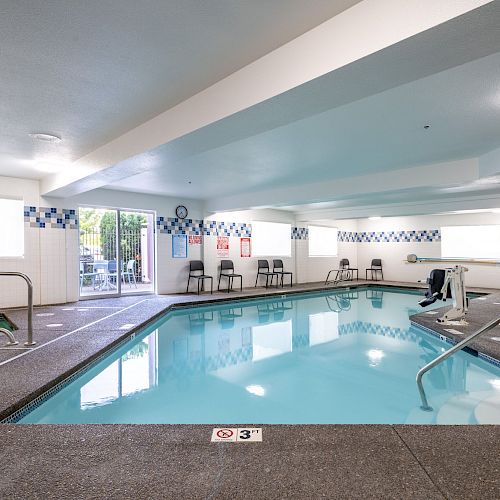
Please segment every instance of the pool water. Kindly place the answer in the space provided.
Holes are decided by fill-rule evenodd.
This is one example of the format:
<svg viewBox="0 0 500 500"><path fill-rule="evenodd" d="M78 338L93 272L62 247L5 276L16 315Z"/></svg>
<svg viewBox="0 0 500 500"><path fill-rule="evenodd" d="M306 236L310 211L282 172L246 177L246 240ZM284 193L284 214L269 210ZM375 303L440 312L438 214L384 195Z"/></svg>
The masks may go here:
<svg viewBox="0 0 500 500"><path fill-rule="evenodd" d="M252 301L181 310L169 314L91 368L21 419L21 423L277 423L402 423L459 424L500 423L500 369L468 353L460 352L428 372L422 380L433 412L422 411L415 381L417 370L451 346L422 330L410 326L409 315L422 311L417 302L420 296L409 291L368 288Z"/></svg>

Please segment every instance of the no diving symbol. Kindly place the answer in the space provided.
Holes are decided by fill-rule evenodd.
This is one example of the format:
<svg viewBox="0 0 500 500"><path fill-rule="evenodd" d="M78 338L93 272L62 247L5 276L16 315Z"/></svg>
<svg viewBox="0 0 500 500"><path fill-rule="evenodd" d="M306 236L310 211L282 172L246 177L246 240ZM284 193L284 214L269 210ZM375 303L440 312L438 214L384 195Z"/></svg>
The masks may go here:
<svg viewBox="0 0 500 500"><path fill-rule="evenodd" d="M234 433L231 429L219 429L216 434L217 436L218 437L222 439L228 439L232 437Z"/></svg>

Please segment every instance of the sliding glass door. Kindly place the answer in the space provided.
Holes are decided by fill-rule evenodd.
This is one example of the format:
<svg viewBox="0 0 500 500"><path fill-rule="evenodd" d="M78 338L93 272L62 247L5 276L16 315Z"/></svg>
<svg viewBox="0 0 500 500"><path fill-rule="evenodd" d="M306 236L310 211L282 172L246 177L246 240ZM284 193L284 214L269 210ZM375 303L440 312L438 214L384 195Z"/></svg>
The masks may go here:
<svg viewBox="0 0 500 500"><path fill-rule="evenodd" d="M152 213L142 212L120 211L120 245L122 264L122 281L121 292L124 294L128 293L143 292L154 292L154 264L155 260L154 247L154 216Z"/></svg>
<svg viewBox="0 0 500 500"><path fill-rule="evenodd" d="M154 246L154 214L149 212L133 211L125 211L117 209L105 209L93 207L81 207L79 211L80 231L80 259L79 263L80 279L80 296L85 298L99 296L119 296L125 293L149 293L154 292L155 261Z"/></svg>

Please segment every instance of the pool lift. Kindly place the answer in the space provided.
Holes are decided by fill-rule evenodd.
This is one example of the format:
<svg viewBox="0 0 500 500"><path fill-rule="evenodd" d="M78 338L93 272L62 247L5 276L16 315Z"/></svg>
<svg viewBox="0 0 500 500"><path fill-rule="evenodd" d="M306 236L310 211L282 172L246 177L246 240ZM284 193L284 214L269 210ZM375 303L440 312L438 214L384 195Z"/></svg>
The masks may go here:
<svg viewBox="0 0 500 500"><path fill-rule="evenodd" d="M451 325L459 323L463 325L468 325L465 318L468 311L468 299L466 295L465 280L464 275L469 269L461 265L455 265L453 268L439 269L432 270L429 277L426 281L429 285L429 290L425 293L425 298L418 302L423 308L432 304L438 300L446 301L450 296L453 300L453 307L442 316L435 321L447 325Z"/></svg>

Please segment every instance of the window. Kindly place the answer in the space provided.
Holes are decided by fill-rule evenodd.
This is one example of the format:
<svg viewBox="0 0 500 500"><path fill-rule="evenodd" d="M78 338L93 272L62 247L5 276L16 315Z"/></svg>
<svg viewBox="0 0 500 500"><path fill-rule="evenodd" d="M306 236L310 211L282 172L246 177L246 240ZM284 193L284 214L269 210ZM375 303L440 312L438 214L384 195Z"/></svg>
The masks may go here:
<svg viewBox="0 0 500 500"><path fill-rule="evenodd" d="M0 239L0 257L18 257L24 255L24 203L22 200L0 199L0 233L2 236Z"/></svg>
<svg viewBox="0 0 500 500"><path fill-rule="evenodd" d="M482 225L480 226L450 226L441 228L441 254L442 258L475 258L482 259L491 258L496 259L500 258L500 225Z"/></svg>
<svg viewBox="0 0 500 500"><path fill-rule="evenodd" d="M252 223L252 254L257 257L261 256L265 257L280 256L286 257L291 255L291 225L289 224L254 221Z"/></svg>
<svg viewBox="0 0 500 500"><path fill-rule="evenodd" d="M308 230L309 246L309 256L315 257L328 256L337 256L338 252L338 244L337 242L338 232L337 228L317 226L309 226Z"/></svg>

